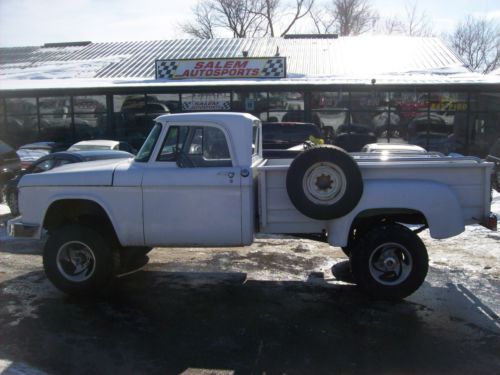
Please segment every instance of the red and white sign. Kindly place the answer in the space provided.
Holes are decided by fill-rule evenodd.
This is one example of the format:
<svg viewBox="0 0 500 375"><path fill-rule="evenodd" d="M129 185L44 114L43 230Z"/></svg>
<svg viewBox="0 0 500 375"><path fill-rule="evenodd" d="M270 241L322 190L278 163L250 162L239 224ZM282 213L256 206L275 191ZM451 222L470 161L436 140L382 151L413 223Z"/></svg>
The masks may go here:
<svg viewBox="0 0 500 375"><path fill-rule="evenodd" d="M212 79L235 78L284 78L286 75L286 61L285 57L272 57L268 58L253 58L211 59L179 60L156 60L156 78L176 80L183 79Z"/></svg>

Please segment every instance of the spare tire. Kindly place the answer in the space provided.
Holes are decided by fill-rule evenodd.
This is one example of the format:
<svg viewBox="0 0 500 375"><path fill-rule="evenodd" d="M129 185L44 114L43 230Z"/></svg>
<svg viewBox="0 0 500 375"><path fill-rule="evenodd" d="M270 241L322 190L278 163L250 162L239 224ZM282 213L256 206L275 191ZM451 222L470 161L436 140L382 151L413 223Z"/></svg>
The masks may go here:
<svg viewBox="0 0 500 375"><path fill-rule="evenodd" d="M286 186L289 197L295 207L303 214L313 219L326 220L341 217L349 213L358 204L363 192L363 183L361 174L358 166L354 159L345 151L335 146L318 146L305 151L298 155L292 162L286 176Z"/></svg>

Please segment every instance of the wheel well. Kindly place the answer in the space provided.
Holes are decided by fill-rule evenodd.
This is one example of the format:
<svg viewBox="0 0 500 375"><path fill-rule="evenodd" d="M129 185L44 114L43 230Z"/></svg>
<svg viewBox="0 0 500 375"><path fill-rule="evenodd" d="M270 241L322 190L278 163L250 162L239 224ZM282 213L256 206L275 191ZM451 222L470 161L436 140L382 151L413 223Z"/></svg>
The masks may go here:
<svg viewBox="0 0 500 375"><path fill-rule="evenodd" d="M113 226L105 210L97 203L91 200L75 199L70 199L66 200L60 200L52 203L48 209L44 219L43 228L50 232L66 224L79 224L94 229L106 238L118 244L118 240Z"/></svg>
<svg viewBox="0 0 500 375"><path fill-rule="evenodd" d="M351 224L350 233L359 228L374 226L378 224L396 223L427 226L427 221L424 215L420 211L408 209L393 208L395 209L372 209L361 212L358 214Z"/></svg>

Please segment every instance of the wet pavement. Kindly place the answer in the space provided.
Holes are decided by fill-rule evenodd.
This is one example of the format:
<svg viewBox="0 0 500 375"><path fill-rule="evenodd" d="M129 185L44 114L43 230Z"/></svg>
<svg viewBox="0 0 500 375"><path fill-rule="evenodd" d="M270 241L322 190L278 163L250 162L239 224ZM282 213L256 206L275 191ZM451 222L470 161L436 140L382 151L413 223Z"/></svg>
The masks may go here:
<svg viewBox="0 0 500 375"><path fill-rule="evenodd" d="M243 248L201 249L157 248L150 253L150 263L141 271L117 280L113 288L102 296L90 299L79 299L68 297L56 290L43 275L40 242L7 240L4 227L0 230L0 373L27 374L181 374L285 374L385 373L428 374L499 374L500 368L500 234L476 227L461 236L445 241L436 241L422 234L431 258L429 275L421 288L406 300L396 303L371 300L345 278L346 259L340 250L318 242L280 237L259 237L252 246Z"/></svg>

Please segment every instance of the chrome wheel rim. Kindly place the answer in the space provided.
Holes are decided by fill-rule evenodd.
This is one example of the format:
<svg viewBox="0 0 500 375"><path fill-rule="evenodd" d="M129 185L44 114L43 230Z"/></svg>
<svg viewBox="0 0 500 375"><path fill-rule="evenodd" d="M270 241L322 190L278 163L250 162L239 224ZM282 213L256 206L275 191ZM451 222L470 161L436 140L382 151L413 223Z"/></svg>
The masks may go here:
<svg viewBox="0 0 500 375"><path fill-rule="evenodd" d="M369 260L369 267L370 275L379 283L383 285L392 286L398 285L404 282L409 276L413 267L413 260L411 254L406 247L398 243L384 243L376 248L371 254Z"/></svg>
<svg viewBox="0 0 500 375"><path fill-rule="evenodd" d="M303 190L308 200L316 204L325 205L330 205L339 201L345 195L347 184L347 180L343 171L335 164L327 162L314 163L310 168L308 168L303 177Z"/></svg>
<svg viewBox="0 0 500 375"><path fill-rule="evenodd" d="M56 259L58 269L62 276L69 281L74 282L83 282L91 278L95 271L96 263L94 254L91 248L87 245L78 241L71 241L64 244L59 248Z"/></svg>

